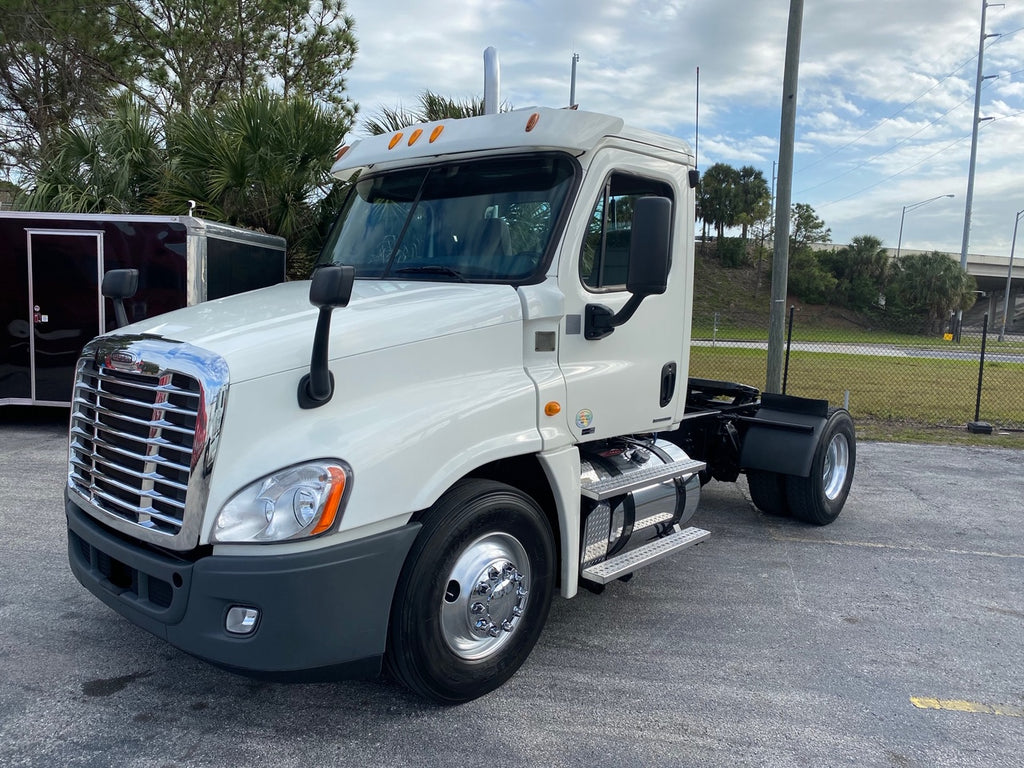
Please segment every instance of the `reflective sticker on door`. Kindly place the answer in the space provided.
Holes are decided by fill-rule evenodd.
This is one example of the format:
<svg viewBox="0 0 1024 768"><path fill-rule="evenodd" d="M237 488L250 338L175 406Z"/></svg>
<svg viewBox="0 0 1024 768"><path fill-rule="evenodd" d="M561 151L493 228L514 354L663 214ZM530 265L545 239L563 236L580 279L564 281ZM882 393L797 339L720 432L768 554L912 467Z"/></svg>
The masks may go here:
<svg viewBox="0 0 1024 768"><path fill-rule="evenodd" d="M589 409L581 409L576 415L576 424L579 428L584 429L590 426L594 419L592 411Z"/></svg>

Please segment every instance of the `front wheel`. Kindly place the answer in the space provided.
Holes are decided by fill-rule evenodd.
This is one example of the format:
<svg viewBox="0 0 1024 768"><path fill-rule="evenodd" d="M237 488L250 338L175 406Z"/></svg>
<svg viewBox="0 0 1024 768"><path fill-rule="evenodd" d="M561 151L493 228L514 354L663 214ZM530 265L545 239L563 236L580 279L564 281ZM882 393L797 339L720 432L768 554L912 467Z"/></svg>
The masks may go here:
<svg viewBox="0 0 1024 768"><path fill-rule="evenodd" d="M464 480L452 488L422 517L423 527L400 574L391 614L386 662L392 674L415 692L442 704L456 704L474 699L499 687L522 666L540 635L550 607L554 578L555 556L552 532L546 517L531 498L510 486L487 480Z"/></svg>
<svg viewBox="0 0 1024 768"><path fill-rule="evenodd" d="M805 522L818 525L826 525L834 521L841 512L847 498L853 479L856 455L855 432L853 422L848 412L844 410L832 410L816 445L809 477L786 476L787 497L792 515Z"/></svg>

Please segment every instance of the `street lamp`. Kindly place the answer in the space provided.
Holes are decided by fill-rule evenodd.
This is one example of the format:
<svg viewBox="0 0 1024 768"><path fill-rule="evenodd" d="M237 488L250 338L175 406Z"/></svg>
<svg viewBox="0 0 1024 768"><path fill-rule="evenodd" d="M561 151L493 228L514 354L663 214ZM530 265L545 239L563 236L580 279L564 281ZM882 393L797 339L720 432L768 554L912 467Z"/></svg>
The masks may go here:
<svg viewBox="0 0 1024 768"><path fill-rule="evenodd" d="M916 203L904 206L902 210L896 254L897 260L900 255L903 228L905 215L908 210L912 210L923 206L936 200L946 198L952 198L956 196L953 193L941 195Z"/></svg>
<svg viewBox="0 0 1024 768"><path fill-rule="evenodd" d="M1024 210L1020 210L1016 215L1011 245L1011 250L1005 292L1003 313L1001 330L997 340L1001 342L1004 341L1010 295L1012 271L1016 236L1018 223L1022 215L1024 215Z"/></svg>

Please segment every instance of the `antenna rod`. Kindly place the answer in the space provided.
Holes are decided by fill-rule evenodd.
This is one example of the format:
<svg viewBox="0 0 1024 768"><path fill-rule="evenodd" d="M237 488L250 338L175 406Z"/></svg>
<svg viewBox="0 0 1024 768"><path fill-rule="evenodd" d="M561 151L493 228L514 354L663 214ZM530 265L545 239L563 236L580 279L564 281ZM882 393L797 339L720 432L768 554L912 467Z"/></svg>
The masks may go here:
<svg viewBox="0 0 1024 768"><path fill-rule="evenodd" d="M580 59L579 54L574 52L572 55L571 64L571 78L570 89L569 108L575 108L576 104L576 85L577 63Z"/></svg>

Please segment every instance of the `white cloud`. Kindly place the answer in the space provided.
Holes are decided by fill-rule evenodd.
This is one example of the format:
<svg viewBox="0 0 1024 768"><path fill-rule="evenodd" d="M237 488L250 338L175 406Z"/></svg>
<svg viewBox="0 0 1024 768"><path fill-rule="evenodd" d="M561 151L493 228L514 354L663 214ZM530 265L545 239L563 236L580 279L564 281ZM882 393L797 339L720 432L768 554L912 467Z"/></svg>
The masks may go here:
<svg viewBox="0 0 1024 768"><path fill-rule="evenodd" d="M583 108L620 115L632 124L694 139L696 70L700 66L700 157L702 168L715 161L760 167L769 179L777 150L788 3L759 0L561 0L435 0L425 3L348 0L348 11L356 20L360 52L348 78L350 94L368 115L383 105L412 104L424 88L459 97L482 94L482 50L492 44L501 53L503 98L520 107L538 104L557 106L568 103L571 53L579 52L577 99ZM909 247L960 250L981 4L959 0L818 0L805 6L798 106L796 200L814 205L839 241L866 232L894 241L901 206L948 190L958 197L920 209L904 237ZM1004 34L987 42L984 72L1000 76L984 82L982 114L1003 118L983 124L979 145L971 251L998 253L1008 249L1007 222L1024 206L1024 183L1015 171L1024 156L1024 69L1024 4L988 8L988 32Z"/></svg>

